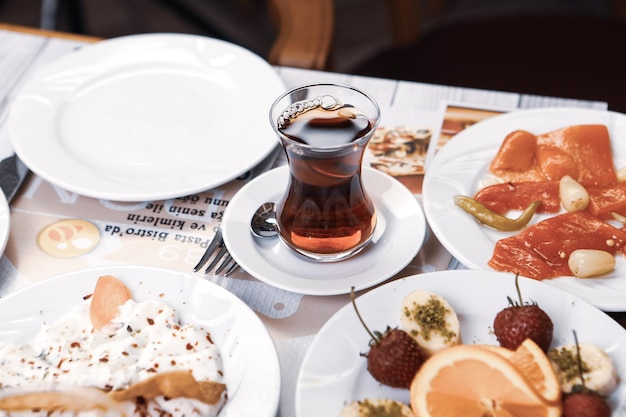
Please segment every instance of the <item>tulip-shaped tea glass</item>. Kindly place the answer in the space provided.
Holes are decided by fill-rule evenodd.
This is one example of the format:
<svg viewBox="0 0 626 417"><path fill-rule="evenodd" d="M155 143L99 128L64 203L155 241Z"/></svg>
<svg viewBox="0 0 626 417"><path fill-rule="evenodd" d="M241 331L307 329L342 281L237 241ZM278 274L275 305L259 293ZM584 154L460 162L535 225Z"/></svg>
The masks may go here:
<svg viewBox="0 0 626 417"><path fill-rule="evenodd" d="M381 112L376 102L366 94L350 86L337 84L316 84L296 88L282 95L275 101L270 110L270 121L278 135L288 160L290 175L288 188L276 208L276 219L280 237L288 246L308 259L325 262L343 260L355 254L365 247L372 237L376 224L376 214L374 205L364 189L361 178L361 170L364 151L379 122Z"/></svg>

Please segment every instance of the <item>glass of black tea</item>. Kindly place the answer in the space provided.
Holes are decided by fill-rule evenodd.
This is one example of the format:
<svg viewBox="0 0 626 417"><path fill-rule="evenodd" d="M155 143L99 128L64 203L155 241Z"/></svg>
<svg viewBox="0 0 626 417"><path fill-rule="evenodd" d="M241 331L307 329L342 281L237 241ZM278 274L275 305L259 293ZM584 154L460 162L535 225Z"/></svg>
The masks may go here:
<svg viewBox="0 0 626 417"><path fill-rule="evenodd" d="M288 186L284 195L277 205L276 212L279 235L284 243L308 259L323 262L339 261L353 256L366 246L372 237L376 224L376 213L374 205L362 184L362 161L367 144L379 123L380 111L376 102L368 95L350 86L338 84L316 84L296 88L285 93L276 100L270 110L270 121L279 138L288 160L290 175Z"/></svg>

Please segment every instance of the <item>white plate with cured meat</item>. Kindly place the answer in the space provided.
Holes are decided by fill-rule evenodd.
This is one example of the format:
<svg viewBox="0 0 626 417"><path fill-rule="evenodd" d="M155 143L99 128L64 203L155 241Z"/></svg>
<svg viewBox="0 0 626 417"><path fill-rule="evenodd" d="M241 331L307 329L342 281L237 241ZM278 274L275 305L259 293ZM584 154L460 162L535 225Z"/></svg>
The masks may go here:
<svg viewBox="0 0 626 417"><path fill-rule="evenodd" d="M367 370L367 360L360 354L368 352L370 337L359 320L352 305L347 304L325 323L316 336L304 357L297 381L295 400L297 417L339 416L344 405L356 400L386 398L409 403L409 390L387 387L374 380ZM356 303L363 320L371 330L383 331L388 326L400 326L401 306L404 297L412 291L420 289L432 292L444 298L458 315L463 343L498 345L493 329L493 321L498 312L508 306L507 295L516 299L515 278L510 273L459 270L449 270L416 275L396 280L372 290L356 298ZM573 343L572 330L576 330L578 341L599 346L607 352L615 364L619 376L626 370L626 331L603 312L574 296L531 279L519 279L519 286L525 300L534 301L549 315L554 325L552 348ZM621 416L626 404L626 386L623 379L609 397L613 417Z"/></svg>
<svg viewBox="0 0 626 417"><path fill-rule="evenodd" d="M615 172L626 166L626 115L615 112L573 108L549 108L516 111L491 118L476 124L454 136L436 155L427 169L424 181L423 200L425 214L433 232L448 251L468 269L493 270L488 263L493 255L496 242L520 232L500 232L480 224L455 204L453 196L460 195L472 197L485 185L485 178L490 177L489 165L496 155L507 135L516 130L524 130L537 135L576 125L595 124L605 125L608 130ZM542 280L547 284L566 290L605 311L623 311L626 307L626 258L617 251L615 269L611 272L596 278L579 278L564 276ZM531 221L530 225L565 212L553 214L536 214ZM518 213L512 212L507 217L516 217ZM614 221L613 226L622 227Z"/></svg>

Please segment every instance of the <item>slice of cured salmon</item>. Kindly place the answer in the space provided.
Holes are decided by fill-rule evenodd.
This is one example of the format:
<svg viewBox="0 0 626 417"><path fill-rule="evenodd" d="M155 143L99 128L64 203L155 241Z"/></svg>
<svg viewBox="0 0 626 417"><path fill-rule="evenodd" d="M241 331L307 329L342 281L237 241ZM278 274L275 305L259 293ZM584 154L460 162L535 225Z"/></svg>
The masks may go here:
<svg viewBox="0 0 626 417"><path fill-rule="evenodd" d="M624 250L626 242L626 231L617 228L584 212L571 212L552 217L530 226L516 235L499 240L496 244L492 257L488 262L489 266L499 271L517 273L521 275L539 280L552 278L560 276L572 276L567 263L570 254L577 249L598 249L607 251L614 254Z"/></svg>
<svg viewBox="0 0 626 417"><path fill-rule="evenodd" d="M544 181L540 182L531 182L509 183L495 184L484 188L477 192L474 199L497 214L504 215L511 210L525 210L533 201L541 201L541 205L537 209L536 213L558 213L560 209L559 186L559 181Z"/></svg>
<svg viewBox="0 0 626 417"><path fill-rule="evenodd" d="M588 188L587 190L589 195L590 202L587 208L587 211L594 216L601 219L611 219L611 213L614 212L623 216L626 216L626 182L620 182L610 186Z"/></svg>
<svg viewBox="0 0 626 417"><path fill-rule="evenodd" d="M595 186L611 184L617 181L608 129L605 125L595 124L569 126L546 133L538 135L522 130L512 132L506 136L496 156L490 164L489 168L492 173L508 182L539 181L558 181L565 175L569 175L585 186Z"/></svg>
<svg viewBox="0 0 626 417"><path fill-rule="evenodd" d="M509 210L523 210L535 201L541 201L541 205L537 208L537 213L558 213L561 209L558 180L537 182L507 183L491 185L477 192L473 198L495 213L505 216ZM613 212L626 217L626 182L619 182L614 184L586 188L589 196L589 204L585 211L599 219L611 219Z"/></svg>

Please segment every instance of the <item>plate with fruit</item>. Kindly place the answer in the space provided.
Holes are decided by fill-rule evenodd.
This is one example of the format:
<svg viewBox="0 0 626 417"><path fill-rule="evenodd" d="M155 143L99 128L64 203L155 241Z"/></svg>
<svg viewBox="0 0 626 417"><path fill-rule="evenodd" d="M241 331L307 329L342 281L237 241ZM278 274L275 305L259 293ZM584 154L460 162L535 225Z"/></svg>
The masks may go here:
<svg viewBox="0 0 626 417"><path fill-rule="evenodd" d="M626 371L626 330L600 310L572 294L531 279L493 271L451 270L421 274L393 281L359 296L340 310L322 327L305 355L298 377L295 399L297 416L369 416L376 409L392 410L380 415L433 417L455 415L560 416L565 408L577 401L598 404L616 417L626 411L626 386L619 377ZM582 367L585 384L580 384L579 361ZM572 395L584 387L588 393ZM510 414L497 414L506 408Z"/></svg>
<svg viewBox="0 0 626 417"><path fill-rule="evenodd" d="M433 232L445 248L469 269L506 271L541 280L550 285L569 291L605 311L623 311L626 307L626 230L624 226L626 219L626 115L608 111L567 108L548 108L517 111L497 116L476 124L456 135L435 156L426 171L423 193L424 211ZM601 256L598 261L586 261L600 268L593 270L583 268L588 251ZM577 192L586 194L586 198L575 196Z"/></svg>

